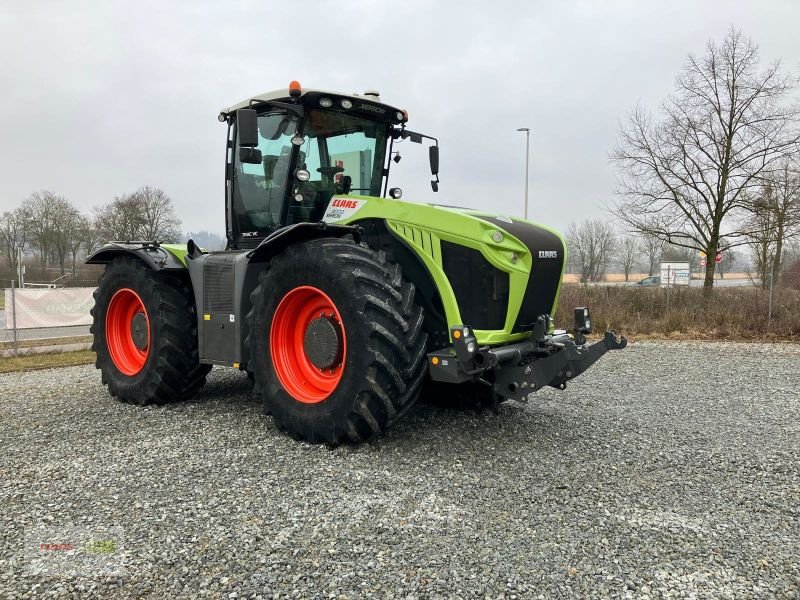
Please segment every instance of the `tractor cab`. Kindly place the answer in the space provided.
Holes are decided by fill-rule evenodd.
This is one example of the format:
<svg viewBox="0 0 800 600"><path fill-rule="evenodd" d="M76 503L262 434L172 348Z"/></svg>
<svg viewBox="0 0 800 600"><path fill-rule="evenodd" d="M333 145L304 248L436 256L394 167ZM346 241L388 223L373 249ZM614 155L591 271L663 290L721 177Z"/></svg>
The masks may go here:
<svg viewBox="0 0 800 600"><path fill-rule="evenodd" d="M402 138L421 143L425 137L435 142L430 151L432 172L436 177L438 170L438 142L432 137L408 131L405 126L407 119L405 111L381 102L377 92L368 92L361 96L302 89L293 81L289 88L257 96L223 110L218 118L228 124L228 148L226 156L226 226L229 249L252 249L277 229L299 223L320 221L334 196L364 196L379 197L386 194L394 140ZM391 190L392 197L399 197L398 190ZM432 183L437 190L438 177Z"/></svg>

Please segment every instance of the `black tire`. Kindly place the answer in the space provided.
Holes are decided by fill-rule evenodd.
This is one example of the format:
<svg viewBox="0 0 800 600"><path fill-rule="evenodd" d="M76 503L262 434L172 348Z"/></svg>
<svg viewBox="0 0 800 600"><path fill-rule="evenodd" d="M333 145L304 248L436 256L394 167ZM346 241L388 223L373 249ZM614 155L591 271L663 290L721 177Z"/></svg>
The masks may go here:
<svg viewBox="0 0 800 600"><path fill-rule="evenodd" d="M91 311L93 322L90 330L93 336L92 348L96 354L96 367L101 370L103 383L107 386L110 394L122 401L138 405L161 404L189 399L203 386L211 366L198 363L197 321L194 298L186 277L179 275L154 271L135 258L119 257L108 264L100 278L94 294L95 304ZM106 333L106 317L112 297L121 289L131 289L141 300L148 318L149 343L146 360L138 373L126 375L115 363L110 352Z"/></svg>
<svg viewBox="0 0 800 600"><path fill-rule="evenodd" d="M324 238L289 247L273 259L252 294L253 308L249 316L250 369L254 372L257 392L261 395L266 413L272 415L278 427L296 438L315 443L361 442L373 438L399 420L416 403L427 368L426 356L427 336L422 329L423 309L414 302L414 285L403 278L399 265L389 263L383 254L348 240ZM285 295L302 286L312 286L327 295L339 313L346 346L340 379L327 398L316 403L299 402L281 383L271 357L270 334L276 309Z"/></svg>

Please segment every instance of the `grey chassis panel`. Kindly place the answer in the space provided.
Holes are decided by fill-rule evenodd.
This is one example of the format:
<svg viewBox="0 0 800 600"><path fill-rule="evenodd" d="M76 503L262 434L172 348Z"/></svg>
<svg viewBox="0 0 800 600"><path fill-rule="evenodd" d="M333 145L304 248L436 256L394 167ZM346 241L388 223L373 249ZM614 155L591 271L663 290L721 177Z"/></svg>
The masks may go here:
<svg viewBox="0 0 800 600"><path fill-rule="evenodd" d="M248 334L247 316L252 308L251 293L257 285L260 273L267 268L269 261L290 245L324 237L340 237L352 235L357 243L361 239L359 227L332 225L323 223L300 223L277 230L253 250L232 250L205 254L195 257L187 256L188 268L194 292L198 318L198 333L201 362L213 364L229 364L238 363L244 369L250 359L246 342ZM228 294L223 300L230 301L228 312L212 310L209 300L209 292L213 289L219 292L220 279L224 280L224 287Z"/></svg>

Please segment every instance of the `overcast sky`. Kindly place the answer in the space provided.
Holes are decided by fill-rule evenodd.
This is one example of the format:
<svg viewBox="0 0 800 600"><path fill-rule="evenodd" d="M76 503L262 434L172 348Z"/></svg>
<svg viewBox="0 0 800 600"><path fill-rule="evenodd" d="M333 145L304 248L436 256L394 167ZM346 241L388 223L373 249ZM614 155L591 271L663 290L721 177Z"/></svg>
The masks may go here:
<svg viewBox="0 0 800 600"><path fill-rule="evenodd" d="M85 212L145 184L161 187L173 198L186 230L224 231L223 160L225 127L216 120L219 109L260 92L286 87L293 78L305 86L347 92L379 89L384 101L409 110L410 128L437 136L441 145L441 188L436 196L430 191L425 148L408 144L392 184L403 187L405 200L460 205L522 215L524 193L524 135L515 129L531 127L530 217L563 229L578 218L599 216L613 196L616 176L607 156L614 143L619 121L638 100L653 108L672 90L673 80L689 52L701 53L708 39L721 40L732 24L759 43L763 62L781 58L788 71L800 73L800 45L797 41L800 3L792 1L517 2L350 1L314 2L235 1L182 3L154 2L4 0L0 6L0 211L12 209L34 190L49 189L65 196Z"/></svg>

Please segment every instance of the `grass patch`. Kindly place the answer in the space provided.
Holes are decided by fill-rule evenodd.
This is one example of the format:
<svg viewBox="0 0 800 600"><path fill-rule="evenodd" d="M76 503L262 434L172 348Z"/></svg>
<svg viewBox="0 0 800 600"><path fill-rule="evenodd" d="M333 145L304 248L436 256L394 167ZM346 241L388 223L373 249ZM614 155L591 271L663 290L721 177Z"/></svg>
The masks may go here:
<svg viewBox="0 0 800 600"><path fill-rule="evenodd" d="M18 340L18 348L28 348L46 346L53 346L76 343L88 343L92 342L92 336L71 336L73 337L54 338L27 340ZM14 347L13 341L9 341L5 342L0 342L0 349L10 349Z"/></svg>
<svg viewBox="0 0 800 600"><path fill-rule="evenodd" d="M90 364L94 363L95 357L94 352L88 350L73 352L42 354L3 358L0 358L0 373L4 373L60 367Z"/></svg>
<svg viewBox="0 0 800 600"><path fill-rule="evenodd" d="M774 291L772 322L768 325L768 292L754 287L731 287L714 289L707 295L702 288L677 288L670 290L668 307L666 289L565 284L561 291L556 319L556 327L570 327L574 319L572 311L575 306L587 306L591 309L595 331L610 329L628 335L647 337L719 340L800 340L800 291L782 287Z"/></svg>

